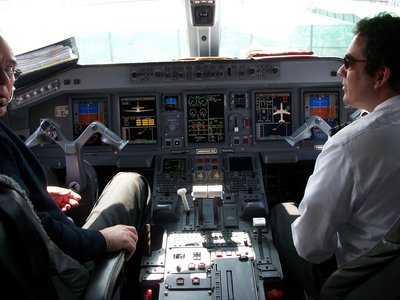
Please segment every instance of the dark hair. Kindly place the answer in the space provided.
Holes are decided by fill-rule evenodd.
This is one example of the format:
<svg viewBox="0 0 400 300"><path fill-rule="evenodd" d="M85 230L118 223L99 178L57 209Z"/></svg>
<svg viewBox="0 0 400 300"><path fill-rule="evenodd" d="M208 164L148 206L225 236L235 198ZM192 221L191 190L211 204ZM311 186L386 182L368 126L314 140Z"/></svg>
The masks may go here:
<svg viewBox="0 0 400 300"><path fill-rule="evenodd" d="M364 51L364 55L367 60L366 67L366 72L371 76L375 74L381 67L386 66L391 70L391 76L388 82L389 86L395 91L400 92L400 17L394 15L389 13L381 13L372 18L365 18L360 20L357 24L354 33L368 39Z"/></svg>

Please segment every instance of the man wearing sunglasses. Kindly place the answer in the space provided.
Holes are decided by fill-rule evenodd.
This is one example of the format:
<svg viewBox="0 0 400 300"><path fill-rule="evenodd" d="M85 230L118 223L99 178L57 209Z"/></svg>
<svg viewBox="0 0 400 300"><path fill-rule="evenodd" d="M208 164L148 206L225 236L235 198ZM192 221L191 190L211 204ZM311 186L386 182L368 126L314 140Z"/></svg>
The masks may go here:
<svg viewBox="0 0 400 300"><path fill-rule="evenodd" d="M298 206L292 203L279 204L272 208L271 215L272 232L284 266L299 282L311 298L317 298L319 291L324 280L323 271L328 262L336 261L338 267L348 264L377 244L394 223L400 214L400 38L400 17L380 13L377 17L361 19L356 25L354 38L351 42L338 73L342 78L344 104L369 111L367 115L348 125L329 139L317 159L314 170L308 181L303 198Z"/></svg>

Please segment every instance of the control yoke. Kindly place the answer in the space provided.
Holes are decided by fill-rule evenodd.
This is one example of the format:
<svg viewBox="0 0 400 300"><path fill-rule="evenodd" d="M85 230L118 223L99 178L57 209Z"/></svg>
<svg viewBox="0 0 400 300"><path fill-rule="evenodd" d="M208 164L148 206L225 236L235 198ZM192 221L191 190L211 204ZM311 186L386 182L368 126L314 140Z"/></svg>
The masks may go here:
<svg viewBox="0 0 400 300"><path fill-rule="evenodd" d="M46 118L42 120L41 124L37 129L24 143L29 147L45 144L47 140L46 137L48 137L61 147L65 153L66 177L66 182L69 188L79 192L85 189L87 184L85 171L84 170L84 163L81 157L81 149L94 133L100 133L102 142L114 146L120 151L128 142L127 140L123 140L99 121L95 121L88 125L86 129L82 133L74 142L66 139L59 125L51 119Z"/></svg>
<svg viewBox="0 0 400 300"><path fill-rule="evenodd" d="M316 127L320 129L329 137L329 132L331 128L329 124L320 117L318 116L312 116L307 119L305 123L298 128L291 136L285 136L284 139L292 146L294 146L300 141L310 137L312 134L312 128Z"/></svg>
<svg viewBox="0 0 400 300"><path fill-rule="evenodd" d="M122 150L129 141L127 140L123 140L116 134L108 128L102 123L98 121L95 121L91 123L77 139L77 141L81 139L84 145L87 142L94 133L100 133L101 135L101 141L104 143L114 146L119 150Z"/></svg>

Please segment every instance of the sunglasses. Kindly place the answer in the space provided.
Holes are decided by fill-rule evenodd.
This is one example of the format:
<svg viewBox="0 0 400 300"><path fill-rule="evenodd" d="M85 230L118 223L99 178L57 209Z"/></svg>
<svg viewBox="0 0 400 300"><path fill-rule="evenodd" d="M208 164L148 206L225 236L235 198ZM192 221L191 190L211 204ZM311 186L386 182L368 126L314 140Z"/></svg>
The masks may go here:
<svg viewBox="0 0 400 300"><path fill-rule="evenodd" d="M343 59L343 64L346 70L354 63L361 62L367 62L367 60L359 60L346 56Z"/></svg>

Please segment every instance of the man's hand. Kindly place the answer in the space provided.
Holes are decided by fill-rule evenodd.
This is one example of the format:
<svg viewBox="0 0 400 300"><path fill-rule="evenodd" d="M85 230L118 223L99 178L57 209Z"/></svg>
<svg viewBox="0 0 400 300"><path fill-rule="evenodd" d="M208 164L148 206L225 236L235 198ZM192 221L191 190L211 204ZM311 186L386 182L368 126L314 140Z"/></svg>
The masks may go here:
<svg viewBox="0 0 400 300"><path fill-rule="evenodd" d="M70 189L54 186L47 186L47 191L58 205L63 212L65 212L71 209L71 207L75 207L79 205L79 201L81 200L81 196L75 192Z"/></svg>
<svg viewBox="0 0 400 300"><path fill-rule="evenodd" d="M125 250L125 261L129 260L135 252L138 239L137 231L135 227L131 226L123 225L117 225L100 230L100 233L102 233L106 240L107 244L107 252L112 252L120 250Z"/></svg>

